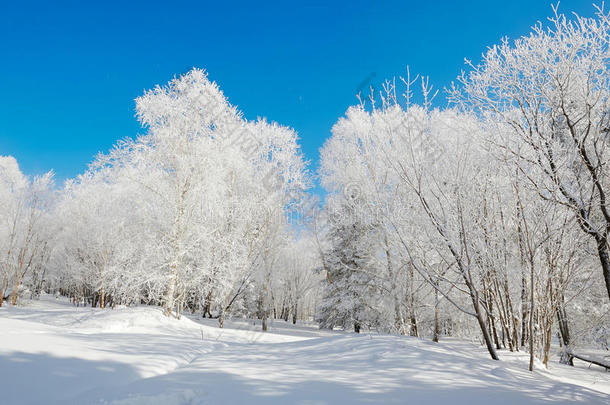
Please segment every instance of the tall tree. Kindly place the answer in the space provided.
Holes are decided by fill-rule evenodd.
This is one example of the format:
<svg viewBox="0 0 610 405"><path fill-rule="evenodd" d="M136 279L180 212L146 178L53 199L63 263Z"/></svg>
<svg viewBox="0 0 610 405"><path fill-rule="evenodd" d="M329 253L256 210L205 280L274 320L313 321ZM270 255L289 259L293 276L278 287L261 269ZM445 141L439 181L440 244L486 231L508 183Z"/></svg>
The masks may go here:
<svg viewBox="0 0 610 405"><path fill-rule="evenodd" d="M570 209L576 217L581 230L595 242L602 275L610 300L610 265L609 250L610 214L607 198L610 176L608 165L610 150L607 142L610 119L610 50L607 44L610 40L610 19L600 9L595 18L576 17L572 20L556 11L549 26L540 24L534 27L531 35L490 48L479 65L470 64L470 71L460 76L460 85L453 88L451 99L459 105L475 112L487 120L490 132L498 135L494 143L512 155L524 176L537 187L539 197Z"/></svg>

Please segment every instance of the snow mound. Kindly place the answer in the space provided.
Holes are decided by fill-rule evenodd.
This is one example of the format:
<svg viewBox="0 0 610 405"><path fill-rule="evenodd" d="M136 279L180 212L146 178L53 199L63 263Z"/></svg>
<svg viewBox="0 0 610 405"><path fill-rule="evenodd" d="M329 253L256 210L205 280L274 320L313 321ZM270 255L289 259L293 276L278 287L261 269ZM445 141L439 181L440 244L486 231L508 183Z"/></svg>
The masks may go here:
<svg viewBox="0 0 610 405"><path fill-rule="evenodd" d="M85 333L137 333L176 334L176 332L189 333L193 334L199 330L200 326L191 320L185 317L178 319L164 315L161 309L156 307L136 307L134 308L120 308L112 310L96 311L92 311L87 314L76 321L71 325L80 332Z"/></svg>

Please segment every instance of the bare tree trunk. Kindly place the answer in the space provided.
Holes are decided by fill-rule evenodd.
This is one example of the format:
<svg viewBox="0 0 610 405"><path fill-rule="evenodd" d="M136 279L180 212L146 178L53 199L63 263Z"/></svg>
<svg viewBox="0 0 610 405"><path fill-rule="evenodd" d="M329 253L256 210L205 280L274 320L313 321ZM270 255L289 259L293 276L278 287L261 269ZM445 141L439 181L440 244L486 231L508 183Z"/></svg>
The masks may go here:
<svg viewBox="0 0 610 405"><path fill-rule="evenodd" d="M23 275L23 268L25 260L25 253L27 248L29 244L29 240L26 239L26 243L22 250L21 254L20 254L16 277L15 286L12 296L11 303L13 306L17 304L18 291Z"/></svg>
<svg viewBox="0 0 610 405"><path fill-rule="evenodd" d="M569 365L573 367L573 358L570 353L570 344L571 344L569 328L567 320L567 316L565 308L563 293L559 299L560 301L557 307L556 311L560 338L560 342L562 347L560 358L560 363Z"/></svg>
<svg viewBox="0 0 610 405"><path fill-rule="evenodd" d="M262 331L266 332L268 330L267 319L269 315L268 306L268 298L267 296L268 292L266 279L263 284L263 289L261 299L261 311L262 327Z"/></svg>
<svg viewBox="0 0 610 405"><path fill-rule="evenodd" d="M417 322L415 311L415 302L414 279L414 270L412 266L409 266L410 270L409 277L410 275L409 290L409 313L410 331L410 335L415 337L419 337L418 331Z"/></svg>
<svg viewBox="0 0 610 405"><path fill-rule="evenodd" d="M522 277L521 300L522 304L521 319L521 342L520 346L525 347L526 343L528 339L528 321L529 316L527 298L527 283L524 270L522 273Z"/></svg>
<svg viewBox="0 0 610 405"><path fill-rule="evenodd" d="M8 282L7 276L6 273L4 273L0 285L0 307L2 307L4 300L4 292L7 286ZM8 272L8 268L5 270ZM8 263L7 266L8 267Z"/></svg>
<svg viewBox="0 0 610 405"><path fill-rule="evenodd" d="M498 349L499 351L502 347L497 331L497 330L495 322L495 316L492 314L489 315L490 319L492 335L493 336L497 351Z"/></svg>
<svg viewBox="0 0 610 405"><path fill-rule="evenodd" d="M203 311L203 316L204 318L208 317L210 318L212 317L211 312L211 307L212 297L213 291L211 290L206 297L204 306Z"/></svg>
<svg viewBox="0 0 610 405"><path fill-rule="evenodd" d="M107 248L104 252L103 267L101 278L100 300L100 308L103 309L105 308L105 275L107 270L108 260L108 252Z"/></svg>
<svg viewBox="0 0 610 405"><path fill-rule="evenodd" d="M219 317L219 328L223 328L225 319L225 312L224 308L222 308Z"/></svg>
<svg viewBox="0 0 610 405"><path fill-rule="evenodd" d="M549 321L547 325L545 331L543 349L543 360L542 358L543 363L548 370L548 365L550 349L551 347L552 330L552 326L553 322L551 317L550 323Z"/></svg>
<svg viewBox="0 0 610 405"><path fill-rule="evenodd" d="M596 236L597 250L601 265L607 291L609 299L610 297L610 262L608 248L608 242L606 236Z"/></svg>
<svg viewBox="0 0 610 405"><path fill-rule="evenodd" d="M412 312L410 316L410 329L411 331L410 335L414 337L419 337L418 331L417 320L414 313Z"/></svg>
<svg viewBox="0 0 610 405"><path fill-rule="evenodd" d="M529 371L533 371L534 365L534 317L534 294L535 290L534 283L534 267L533 263L530 263L530 297L529 320L529 344L530 354L529 367Z"/></svg>
<svg viewBox="0 0 610 405"><path fill-rule="evenodd" d="M172 272L170 280L170 284L166 292L164 302L164 314L169 317L172 313L174 309L175 299L176 280L177 274L177 269L175 265L172 265Z"/></svg>
<svg viewBox="0 0 610 405"><path fill-rule="evenodd" d="M20 277L17 277L17 278L11 300L11 303L13 306L16 305L18 293L18 289L20 285Z"/></svg>
<svg viewBox="0 0 610 405"><path fill-rule="evenodd" d="M493 360L499 360L497 353L494 346L481 311L477 296L471 292L471 297L475 311L476 317L483 335L485 343L489 353Z"/></svg>
<svg viewBox="0 0 610 405"><path fill-rule="evenodd" d="M288 321L288 317L289 315L287 312L286 304L285 303L285 298L282 303L280 314L280 319L284 320L286 322Z"/></svg>
<svg viewBox="0 0 610 405"><path fill-rule="evenodd" d="M387 235L384 235L385 248L387 268L388 275L391 280L391 286L394 304L395 322L396 328L400 334L405 334L405 323L400 307L400 302L399 298L396 293L397 289L396 280L394 274L389 246L387 238Z"/></svg>
<svg viewBox="0 0 610 405"><path fill-rule="evenodd" d="M495 317L493 313L493 306L491 286L491 281L488 283L483 282L484 294L486 305L488 309L488 314L487 312L489 322L490 330L497 350L500 350L501 348L495 324ZM488 276L490 279L491 277L489 274ZM486 284L490 284L490 285L485 286Z"/></svg>
<svg viewBox="0 0 610 405"><path fill-rule="evenodd" d="M437 288L434 289L435 297L434 319L434 328L433 339L431 339L435 342L439 342L440 330L440 321L439 317L440 317L438 290ZM438 281L437 284L438 286Z"/></svg>
<svg viewBox="0 0 610 405"><path fill-rule="evenodd" d="M506 297L507 317L507 322L511 327L512 334L508 337L511 342L511 351L519 351L519 331L518 318L515 314L512 301L510 295L510 291L507 277L504 282L504 288Z"/></svg>
<svg viewBox="0 0 610 405"><path fill-rule="evenodd" d="M6 276L3 276L2 283L1 281L0 288L0 307L2 307L4 300L4 292L8 283Z"/></svg>

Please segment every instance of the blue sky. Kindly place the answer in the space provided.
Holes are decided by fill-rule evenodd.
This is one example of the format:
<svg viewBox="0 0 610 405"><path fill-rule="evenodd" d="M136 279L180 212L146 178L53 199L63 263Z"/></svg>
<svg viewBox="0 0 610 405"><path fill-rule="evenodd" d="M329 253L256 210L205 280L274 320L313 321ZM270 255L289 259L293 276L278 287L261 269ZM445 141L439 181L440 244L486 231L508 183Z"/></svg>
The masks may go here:
<svg viewBox="0 0 610 405"><path fill-rule="evenodd" d="M383 79L403 74L408 64L412 72L428 75L437 89L446 86L460 73L465 57L477 61L486 47L498 42L504 35L514 38L528 33L529 27L551 14L550 2L535 0L494 1L310 2L165 2L55 2L37 3L3 0L0 6L0 155L14 155L25 173L35 174L54 169L60 181L82 172L97 152L107 150L120 138L137 136L141 131L134 115L134 98L158 83L163 83L194 66L206 69L211 79L218 82L232 104L236 105L251 119L261 116L295 128L299 133L304 153L316 169L318 150L329 135L332 125L356 99L355 95L360 87L379 84ZM560 9L590 16L594 11L591 0L563 0Z"/></svg>

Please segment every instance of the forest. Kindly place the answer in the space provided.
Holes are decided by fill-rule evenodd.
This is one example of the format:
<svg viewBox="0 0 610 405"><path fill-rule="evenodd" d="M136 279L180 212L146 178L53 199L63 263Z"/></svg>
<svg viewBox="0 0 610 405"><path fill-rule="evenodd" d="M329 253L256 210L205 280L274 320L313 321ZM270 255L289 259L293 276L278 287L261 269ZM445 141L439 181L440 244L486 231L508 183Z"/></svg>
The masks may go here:
<svg viewBox="0 0 610 405"><path fill-rule="evenodd" d="M480 62L469 62L450 88L434 89L431 79L408 72L386 81L381 91L364 92L335 124L320 153L319 167L312 167L301 151L298 134L290 127L264 119L248 120L203 69L195 68L149 90L134 100L142 134L118 140L112 149L95 157L84 172L60 185L52 172L35 176L24 174L13 156L0 156L0 306L15 306L44 294L67 298L76 307L96 307L105 311L142 306L160 307L166 317L178 319L187 315L210 319L221 329L232 319L259 319L263 331L280 319L287 323L314 322L322 329L359 333L406 335L436 342L455 337L480 344L494 361L503 352L527 352L530 372L539 364L548 367L555 347L561 363L573 366L575 358L609 369L610 360L588 356L587 349L610 350L610 127L610 15L601 8L591 18L557 12L548 21L535 26L527 36L503 41L485 51ZM318 183L325 192L314 191Z"/></svg>

